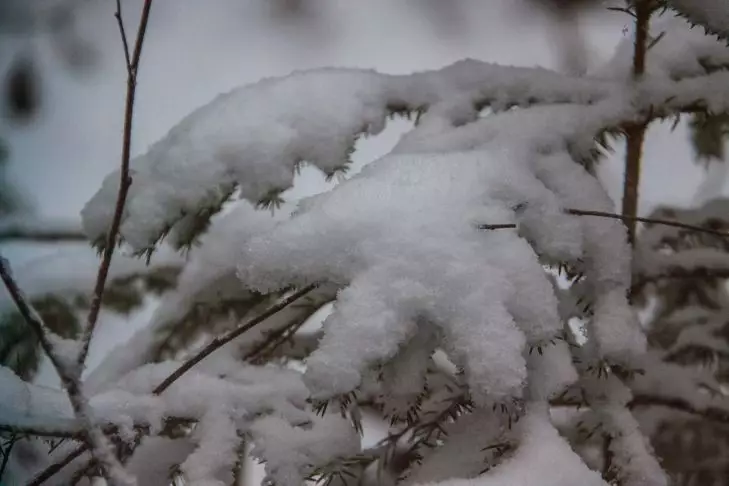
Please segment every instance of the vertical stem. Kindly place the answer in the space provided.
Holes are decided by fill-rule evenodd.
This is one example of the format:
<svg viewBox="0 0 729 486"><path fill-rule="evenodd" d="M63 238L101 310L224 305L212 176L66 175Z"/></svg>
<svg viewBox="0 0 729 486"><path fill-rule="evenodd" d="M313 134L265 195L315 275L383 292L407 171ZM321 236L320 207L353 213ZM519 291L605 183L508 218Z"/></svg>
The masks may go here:
<svg viewBox="0 0 729 486"><path fill-rule="evenodd" d="M626 219L626 224L628 231L628 237L630 244L634 244L636 233L639 196L642 151L647 127L647 122L629 124L625 129L626 141L626 152L623 188L622 214L631 219ZM634 6L635 24L633 63L632 77L634 82L639 81L645 72L645 68L650 19L653 8L652 0L635 0Z"/></svg>
<svg viewBox="0 0 729 486"><path fill-rule="evenodd" d="M121 13L121 1L118 0L115 16L121 33L127 71L127 81L125 105L119 188L113 217L103 250L103 255L98 271L86 325L80 338L80 349L76 361L81 374L83 370L92 337L98 320L109 271L114 251L117 244L121 222L128 192L132 182L130 171L131 142L138 69L152 4L152 0L145 0L135 42L133 55L129 53L129 47Z"/></svg>

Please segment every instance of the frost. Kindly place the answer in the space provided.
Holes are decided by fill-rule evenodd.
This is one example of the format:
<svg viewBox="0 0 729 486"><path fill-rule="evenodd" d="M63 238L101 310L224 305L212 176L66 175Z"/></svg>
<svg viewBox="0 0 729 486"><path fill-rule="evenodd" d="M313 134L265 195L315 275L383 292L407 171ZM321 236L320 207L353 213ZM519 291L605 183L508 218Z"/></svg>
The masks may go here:
<svg viewBox="0 0 729 486"><path fill-rule="evenodd" d="M253 456L265 459L266 473L279 486L299 486L311 473L314 467L325 465L336 458L356 455L360 450L360 439L348 421L335 415L329 415L323 418L314 417L307 427L294 428L285 421L273 416L257 420L251 428L254 445L252 452Z"/></svg>

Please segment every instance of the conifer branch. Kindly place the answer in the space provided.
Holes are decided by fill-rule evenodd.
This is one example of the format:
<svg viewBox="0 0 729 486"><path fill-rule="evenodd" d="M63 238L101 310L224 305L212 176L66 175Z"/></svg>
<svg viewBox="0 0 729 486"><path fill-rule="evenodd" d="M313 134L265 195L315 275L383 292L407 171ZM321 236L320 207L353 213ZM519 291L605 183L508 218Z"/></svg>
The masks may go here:
<svg viewBox="0 0 729 486"><path fill-rule="evenodd" d="M117 0L117 7L116 16L121 34L127 65L127 82L120 176L119 188L112 222L103 249L102 259L98 272L86 325L80 339L81 346L77 359L78 366L82 369L89 349L90 343L99 315L106 283L114 251L116 246L123 213L129 189L132 183L129 169L131 152L131 141L138 69L152 4L152 0L145 0L139 25L133 53L130 58L126 34L121 16L121 2Z"/></svg>
<svg viewBox="0 0 729 486"><path fill-rule="evenodd" d="M0 255L0 277L3 281L20 314L29 326L36 334L42 348L55 368L66 391L75 416L83 428L83 437L87 446L92 450L94 457L106 472L112 474L121 480L126 474L112 452L109 442L100 427L93 423L92 412L82 388L81 375L80 369L74 365L66 354L58 348L62 341L50 331L43 321L40 315L31 305L23 292L14 280L8 261Z"/></svg>

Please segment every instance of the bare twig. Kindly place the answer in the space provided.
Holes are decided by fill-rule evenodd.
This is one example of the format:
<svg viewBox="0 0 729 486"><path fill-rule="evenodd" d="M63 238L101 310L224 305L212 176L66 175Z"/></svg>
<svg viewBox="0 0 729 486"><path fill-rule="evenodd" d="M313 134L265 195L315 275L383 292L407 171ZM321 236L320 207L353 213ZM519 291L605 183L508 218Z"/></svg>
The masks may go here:
<svg viewBox="0 0 729 486"><path fill-rule="evenodd" d="M125 474L121 466L112 452L110 444L100 427L94 424L90 407L83 392L80 377L80 369L74 365L68 357L58 349L62 342L60 338L49 331L38 312L31 305L13 278L9 263L0 254L0 275L12 299L16 305L20 314L37 336L41 346L55 368L68 395L75 416L83 427L85 442L93 452L94 458L99 461L105 471L115 476L114 481L124 482Z"/></svg>
<svg viewBox="0 0 729 486"><path fill-rule="evenodd" d="M60 461L52 464L32 479L26 486L39 486L59 472L66 466L88 451L88 446L85 444L81 444Z"/></svg>
<svg viewBox="0 0 729 486"><path fill-rule="evenodd" d="M116 245L123 212L129 188L132 182L129 170L133 118L138 68L152 4L152 0L145 0L137 34L133 56L129 57L129 47L126 41L126 35L121 16L121 2L117 0L117 9L116 16L124 45L125 55L127 63L127 83L120 176L120 182L114 214L104 247L102 259L97 276L87 322L80 339L81 345L76 362L82 370L87 355L91 340L98 318L111 262Z"/></svg>
<svg viewBox="0 0 729 486"><path fill-rule="evenodd" d="M568 209L567 212L574 215L603 217L628 221L639 222L647 224L654 224L675 227L695 232L710 234L724 238L729 238L729 233L715 230L700 226L688 224L673 220L650 218L620 214L616 214L607 212L573 209Z"/></svg>
<svg viewBox="0 0 729 486"><path fill-rule="evenodd" d="M654 275L643 276L639 275L632 285L630 291L633 295L648 284L666 280L677 279L729 279L729 269L723 268L714 269L710 268L702 267L691 269L678 268L672 268L665 272Z"/></svg>

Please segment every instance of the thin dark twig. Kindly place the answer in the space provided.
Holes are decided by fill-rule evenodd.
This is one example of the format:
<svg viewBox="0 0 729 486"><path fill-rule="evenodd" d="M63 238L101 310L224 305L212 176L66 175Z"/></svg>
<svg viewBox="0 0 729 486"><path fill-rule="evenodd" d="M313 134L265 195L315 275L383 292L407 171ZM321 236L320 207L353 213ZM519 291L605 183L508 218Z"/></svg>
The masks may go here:
<svg viewBox="0 0 729 486"><path fill-rule="evenodd" d="M82 370L89 349L90 343L99 315L103 296L111 262L116 245L127 195L132 182L129 169L131 149L131 142L137 73L142 51L142 46L148 23L152 0L145 0L144 6L139 26L133 55L129 64L128 69L126 99L124 114L124 122L119 189L114 214L103 251L103 256L98 272L86 325L80 340L81 346L77 359L77 363ZM124 33L121 19L120 2L117 2L117 13L120 27Z"/></svg>
<svg viewBox="0 0 729 486"><path fill-rule="evenodd" d="M260 314L222 336L216 338L196 354L187 360L156 387L152 392L157 395L163 392L177 380L192 368L208 356L218 349L273 315L316 288L318 284L311 284L295 292L288 297L282 300L270 307Z"/></svg>
<svg viewBox="0 0 729 486"><path fill-rule="evenodd" d="M117 20L118 25L122 41L124 54L126 63L127 73L131 72L131 63L129 47L127 38L126 33L123 22L122 13L121 0L116 0L116 11L114 15Z"/></svg>
<svg viewBox="0 0 729 486"><path fill-rule="evenodd" d="M142 49L147 28L152 4L152 0L145 0L145 2L137 34L137 37L131 63L131 69L134 73L136 75L141 58Z"/></svg>
<svg viewBox="0 0 729 486"><path fill-rule="evenodd" d="M695 232L699 232L713 235L724 238L729 238L729 233L671 220L659 219L625 215L599 211L571 209L566 209L567 213L580 216L589 216L600 217L619 220L632 220L647 224L654 224L675 227ZM479 229L487 230L508 229L512 229L517 228L517 224L511 223L503 224L481 224L476 227Z"/></svg>
<svg viewBox="0 0 729 486"><path fill-rule="evenodd" d="M85 443L80 445L60 461L52 464L32 479L26 486L39 486L56 474L66 466L82 455L88 450L88 446Z"/></svg>
<svg viewBox="0 0 729 486"><path fill-rule="evenodd" d="M648 284L666 280L677 279L725 279L729 278L729 269L723 268L714 269L703 267L691 269L685 269L678 267L659 274L644 276L638 275L639 278L631 285L630 293L634 294Z"/></svg>
<svg viewBox="0 0 729 486"><path fill-rule="evenodd" d="M630 409L639 407L656 406L661 406L681 411L713 421L722 423L729 424L729 410L716 407L706 407L698 408L683 399L670 397L663 397L656 395L640 394L636 394L633 398L626 406ZM549 401L550 405L556 407L586 407L587 405L583 400L562 398Z"/></svg>
<svg viewBox="0 0 729 486"><path fill-rule="evenodd" d="M0 276L13 301L21 316L37 336L41 347L48 356L52 363L59 373L62 380L70 380L73 378L68 375L66 368L59 360L54 350L49 338L47 329L40 315L33 307L14 279L12 273L9 263L5 258L0 255Z"/></svg>

